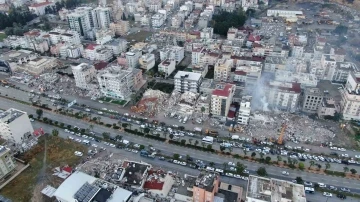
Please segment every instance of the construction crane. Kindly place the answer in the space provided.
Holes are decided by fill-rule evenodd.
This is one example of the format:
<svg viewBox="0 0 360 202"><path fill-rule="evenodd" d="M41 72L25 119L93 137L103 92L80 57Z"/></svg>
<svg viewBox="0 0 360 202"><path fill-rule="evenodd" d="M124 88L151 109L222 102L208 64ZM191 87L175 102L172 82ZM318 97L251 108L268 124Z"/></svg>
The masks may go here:
<svg viewBox="0 0 360 202"><path fill-rule="evenodd" d="M283 143L283 139L285 134L285 131L287 126L284 122L282 125L282 128L279 136L278 139L277 143L280 145L284 144Z"/></svg>

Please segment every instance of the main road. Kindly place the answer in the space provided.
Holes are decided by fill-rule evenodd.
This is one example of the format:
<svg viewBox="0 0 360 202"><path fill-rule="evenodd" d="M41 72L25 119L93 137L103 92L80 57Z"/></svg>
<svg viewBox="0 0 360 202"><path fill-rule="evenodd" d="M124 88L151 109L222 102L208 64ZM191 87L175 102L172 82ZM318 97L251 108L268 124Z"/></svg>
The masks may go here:
<svg viewBox="0 0 360 202"><path fill-rule="evenodd" d="M281 174L282 171L288 171L293 179L298 176L302 177L305 180L315 182L321 182L326 184L335 185L341 187L346 187L359 193L360 181L352 179L347 179L331 176L326 176L312 173L302 172L303 171L289 169L249 162L248 161L236 160L247 166L248 170L254 171L262 166L266 166L269 174L278 178L284 178ZM146 146L150 144L154 146L158 149L162 151L169 151L183 155L189 155L194 158L199 159L205 159L208 161L217 163L221 165L230 161L234 161L234 159L229 157L223 156L219 156L215 154L202 152L195 150L161 142L150 139L140 138L134 135L123 133L125 134L121 134L123 138L128 140L134 143L142 144ZM81 128L89 128L89 123L84 121L46 111L45 110L43 116L62 123L71 125L75 125ZM30 114L36 114L36 108L26 105L22 104L2 98L0 101L0 108L5 109L12 108L16 108L25 111ZM94 132L101 134L104 132L108 132L111 134L119 133L118 131L102 126L97 126L93 128Z"/></svg>

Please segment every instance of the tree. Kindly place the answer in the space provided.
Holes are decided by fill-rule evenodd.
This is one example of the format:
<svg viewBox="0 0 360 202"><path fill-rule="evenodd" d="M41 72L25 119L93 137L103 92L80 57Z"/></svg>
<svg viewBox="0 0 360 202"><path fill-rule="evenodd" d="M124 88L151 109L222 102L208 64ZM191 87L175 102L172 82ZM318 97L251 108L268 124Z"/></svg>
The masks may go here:
<svg viewBox="0 0 360 202"><path fill-rule="evenodd" d="M265 168L264 167L260 167L259 169L258 167L257 173L258 175L263 177L266 176L267 176L267 172Z"/></svg>
<svg viewBox="0 0 360 202"><path fill-rule="evenodd" d="M126 128L130 125L127 123L122 123L122 127L125 128Z"/></svg>
<svg viewBox="0 0 360 202"><path fill-rule="evenodd" d="M215 163L214 162L210 162L209 164L211 167L215 165Z"/></svg>
<svg viewBox="0 0 360 202"><path fill-rule="evenodd" d="M194 144L196 147L199 143L199 141L197 139Z"/></svg>
<svg viewBox="0 0 360 202"><path fill-rule="evenodd" d="M296 179L295 179L298 185L299 184L303 184L304 182L302 178L300 177L296 177Z"/></svg>
<svg viewBox="0 0 360 202"><path fill-rule="evenodd" d="M207 145L207 149L210 150L212 150L212 145Z"/></svg>
<svg viewBox="0 0 360 202"><path fill-rule="evenodd" d="M144 145L140 145L139 148L141 150L145 149L145 146Z"/></svg>
<svg viewBox="0 0 360 202"><path fill-rule="evenodd" d="M171 140L175 137L174 136L173 134L170 134L169 137Z"/></svg>
<svg viewBox="0 0 360 202"><path fill-rule="evenodd" d="M103 138L107 140L108 139L110 138L110 134L107 132L103 132L102 134Z"/></svg>
<svg viewBox="0 0 360 202"><path fill-rule="evenodd" d="M52 135L54 136L58 136L59 135L59 131L55 129L52 130Z"/></svg>
<svg viewBox="0 0 360 202"><path fill-rule="evenodd" d="M182 145L185 145L186 144L186 140L184 139L183 139L180 141Z"/></svg>
<svg viewBox="0 0 360 202"><path fill-rule="evenodd" d="M356 170L352 168L351 170L350 168L350 172L354 175L358 172Z"/></svg>
<svg viewBox="0 0 360 202"><path fill-rule="evenodd" d="M318 170L320 170L322 166L319 164L317 164Z"/></svg>
<svg viewBox="0 0 360 202"><path fill-rule="evenodd" d="M315 161L311 160L313 161L308 162L310 163L309 169L311 169L311 167L315 165Z"/></svg>
<svg viewBox="0 0 360 202"><path fill-rule="evenodd" d="M349 172L349 168L345 166L344 168L343 166L344 173Z"/></svg>
<svg viewBox="0 0 360 202"><path fill-rule="evenodd" d="M220 146L220 151L223 152L224 152L226 148L222 146Z"/></svg>
<svg viewBox="0 0 360 202"><path fill-rule="evenodd" d="M43 110L42 109L38 109L37 108L36 113L38 117L39 120L40 118L43 114Z"/></svg>
<svg viewBox="0 0 360 202"><path fill-rule="evenodd" d="M244 156L247 156L247 152L246 149L243 149Z"/></svg>
<svg viewBox="0 0 360 202"><path fill-rule="evenodd" d="M296 160L295 158L292 162L293 165L296 165L298 162L297 158Z"/></svg>
<svg viewBox="0 0 360 202"><path fill-rule="evenodd" d="M338 25L333 32L336 34L343 35L347 33L348 29L348 27L343 25Z"/></svg>
<svg viewBox="0 0 360 202"><path fill-rule="evenodd" d="M118 140L122 140L123 137L120 135L116 135L116 139Z"/></svg>
<svg viewBox="0 0 360 202"><path fill-rule="evenodd" d="M246 168L247 167L239 162L237 162L236 165L236 169L237 173L242 174Z"/></svg>
<svg viewBox="0 0 360 202"><path fill-rule="evenodd" d="M261 152L260 155L260 159L263 159L264 155L265 154Z"/></svg>
<svg viewBox="0 0 360 202"><path fill-rule="evenodd" d="M179 126L179 130L183 131L185 128L184 126Z"/></svg>
<svg viewBox="0 0 360 202"><path fill-rule="evenodd" d="M255 152L252 152L251 157L254 158L255 158L256 154Z"/></svg>
<svg viewBox="0 0 360 202"><path fill-rule="evenodd" d="M265 161L268 165L271 161L271 157L267 156L265 159Z"/></svg>
<svg viewBox="0 0 360 202"><path fill-rule="evenodd" d="M151 131L150 130L149 128L144 128L144 133L147 134Z"/></svg>
<svg viewBox="0 0 360 202"><path fill-rule="evenodd" d="M178 160L180 156L179 154L173 154L173 159Z"/></svg>
<svg viewBox="0 0 360 202"><path fill-rule="evenodd" d="M214 33L221 35L226 36L228 29L232 27L239 27L243 26L246 20L246 16L244 10L243 12L242 8L236 11L232 12L221 11L216 14L214 14L212 20L210 24L214 29Z"/></svg>
<svg viewBox="0 0 360 202"><path fill-rule="evenodd" d="M201 107L201 112L203 117L203 114L205 111L206 110L205 107Z"/></svg>
<svg viewBox="0 0 360 202"><path fill-rule="evenodd" d="M326 163L325 166L325 170L327 170L331 167L330 163Z"/></svg>
<svg viewBox="0 0 360 202"><path fill-rule="evenodd" d="M298 165L298 168L301 170L303 170L305 167L304 163L302 162L301 161Z"/></svg>
<svg viewBox="0 0 360 202"><path fill-rule="evenodd" d="M190 145L192 145L192 143L193 139L189 138L191 139L188 139Z"/></svg>
<svg viewBox="0 0 360 202"><path fill-rule="evenodd" d="M282 162L282 157L278 155L277 158L277 159L278 164L281 160Z"/></svg>

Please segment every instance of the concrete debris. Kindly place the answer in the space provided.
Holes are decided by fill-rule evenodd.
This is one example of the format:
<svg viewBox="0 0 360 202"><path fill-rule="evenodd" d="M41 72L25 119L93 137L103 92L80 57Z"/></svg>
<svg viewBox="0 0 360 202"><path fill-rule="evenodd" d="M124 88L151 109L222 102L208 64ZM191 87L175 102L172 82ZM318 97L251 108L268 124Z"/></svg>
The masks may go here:
<svg viewBox="0 0 360 202"><path fill-rule="evenodd" d="M169 95L161 91L149 89L144 92L142 99L138 102L136 106L132 106L131 109L132 112L141 114L142 115L148 117L153 117L159 114L160 110L164 109L166 104L167 98L168 100Z"/></svg>

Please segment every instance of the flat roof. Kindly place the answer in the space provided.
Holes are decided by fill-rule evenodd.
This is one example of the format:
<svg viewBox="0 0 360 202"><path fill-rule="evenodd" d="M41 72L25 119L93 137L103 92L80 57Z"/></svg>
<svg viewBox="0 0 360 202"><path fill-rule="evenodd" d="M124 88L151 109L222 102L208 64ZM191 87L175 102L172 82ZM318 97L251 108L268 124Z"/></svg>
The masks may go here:
<svg viewBox="0 0 360 202"><path fill-rule="evenodd" d="M144 180L145 174L146 173L149 166L149 165L136 162L130 162L126 161L123 164L124 169L125 167L125 173L123 179L125 183L138 186L141 185L143 180Z"/></svg>
<svg viewBox="0 0 360 202"><path fill-rule="evenodd" d="M111 198L110 198L105 202L119 202L126 201L131 197L132 193L132 192L125 189L119 188L117 188L113 193Z"/></svg>
<svg viewBox="0 0 360 202"><path fill-rule="evenodd" d="M8 109L7 111L0 113L0 119L4 122L10 123L18 118L23 115L27 113L22 111L12 108Z"/></svg>
<svg viewBox="0 0 360 202"><path fill-rule="evenodd" d="M174 79L179 79L184 78L184 79L197 81L201 79L202 75L199 73L188 72L182 71L178 71L174 77Z"/></svg>
<svg viewBox="0 0 360 202"><path fill-rule="evenodd" d="M296 202L306 202L306 198L305 194L304 185L299 184L288 181L271 178L266 178L250 175L248 183L246 197L249 198L256 199L260 201L269 202L289 201Z"/></svg>
<svg viewBox="0 0 360 202"><path fill-rule="evenodd" d="M218 84L217 86L216 84L216 89L212 91L212 95L227 97L230 95L231 89L232 89L234 85L232 84Z"/></svg>

